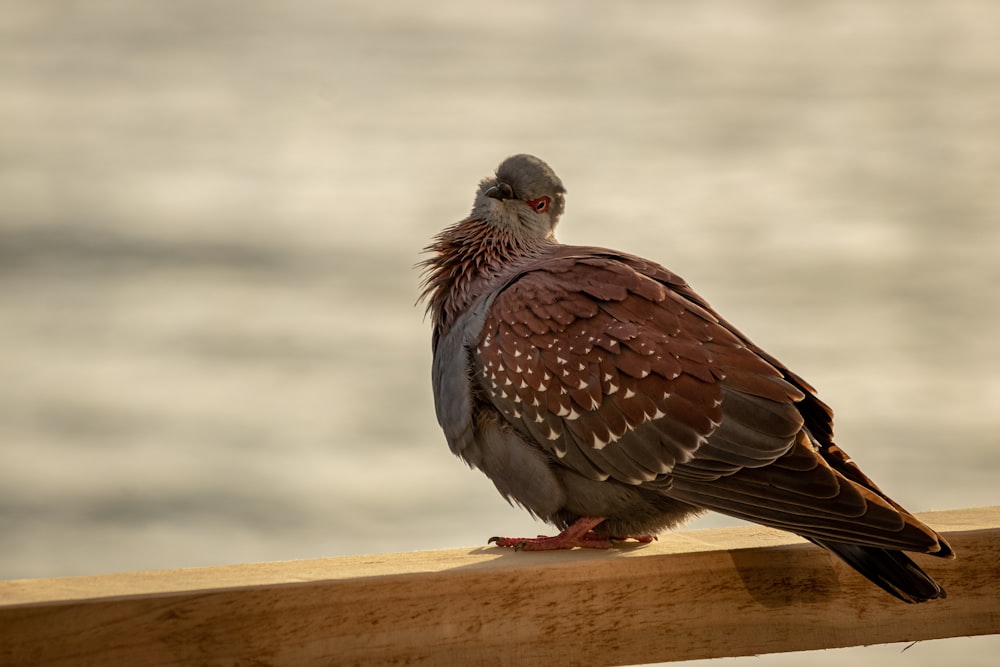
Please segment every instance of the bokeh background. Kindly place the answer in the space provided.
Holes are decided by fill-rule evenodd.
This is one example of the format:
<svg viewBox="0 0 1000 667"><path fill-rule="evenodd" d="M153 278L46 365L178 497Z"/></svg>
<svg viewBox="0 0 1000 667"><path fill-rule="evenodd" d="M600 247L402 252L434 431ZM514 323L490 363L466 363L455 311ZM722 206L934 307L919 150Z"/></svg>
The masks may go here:
<svg viewBox="0 0 1000 667"><path fill-rule="evenodd" d="M434 420L429 382L429 325L416 301L420 250L439 229L469 212L475 184L508 154L531 151L550 162L570 189L560 240L619 248L656 259L683 275L727 317L815 385L838 412L838 441L896 498L915 511L997 504L1000 460L1000 4L982 1L560 2L238 2L0 1L0 578L22 578L478 545L488 536L545 530L501 500L487 480L451 457ZM733 665L994 665L1000 637L884 646L726 661ZM694 528L737 523L711 516Z"/></svg>

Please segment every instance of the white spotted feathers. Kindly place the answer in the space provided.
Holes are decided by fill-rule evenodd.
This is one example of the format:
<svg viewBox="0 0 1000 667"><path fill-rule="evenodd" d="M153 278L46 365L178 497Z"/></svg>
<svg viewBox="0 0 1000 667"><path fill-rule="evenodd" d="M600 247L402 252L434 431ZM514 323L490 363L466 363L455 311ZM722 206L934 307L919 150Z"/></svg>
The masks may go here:
<svg viewBox="0 0 1000 667"><path fill-rule="evenodd" d="M670 473L676 463L687 461L721 423L722 386L717 382L726 375L716 360L720 355L726 360L743 348L738 340L697 304L691 303L666 286L677 278L662 269L657 281L628 265L632 258L569 257L551 260L508 286L497 298L485 322L475 353L484 394L509 421L550 449L558 459L569 459L595 479L610 477L633 484L651 481ZM777 381L768 390L783 399L796 390L780 380L780 374L757 356L745 355L742 365L757 375Z"/></svg>

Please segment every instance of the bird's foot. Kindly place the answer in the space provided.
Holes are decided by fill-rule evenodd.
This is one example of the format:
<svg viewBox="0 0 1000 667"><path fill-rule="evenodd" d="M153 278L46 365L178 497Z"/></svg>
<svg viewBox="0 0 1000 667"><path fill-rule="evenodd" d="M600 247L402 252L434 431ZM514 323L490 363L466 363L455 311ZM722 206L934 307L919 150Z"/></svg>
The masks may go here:
<svg viewBox="0 0 1000 667"><path fill-rule="evenodd" d="M633 539L643 544L652 542L656 537L651 535L629 536L628 537L600 535L591 530L603 521L604 517L584 517L579 519L556 536L540 536L533 538L491 537L488 542L501 547L512 548L516 551L522 550L535 551L578 548L601 549L607 549L629 539Z"/></svg>

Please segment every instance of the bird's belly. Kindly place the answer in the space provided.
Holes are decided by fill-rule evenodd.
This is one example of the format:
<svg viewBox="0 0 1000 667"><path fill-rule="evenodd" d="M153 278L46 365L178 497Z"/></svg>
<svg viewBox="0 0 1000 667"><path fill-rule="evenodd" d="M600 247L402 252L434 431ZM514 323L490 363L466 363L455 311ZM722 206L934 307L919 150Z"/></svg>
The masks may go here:
<svg viewBox="0 0 1000 667"><path fill-rule="evenodd" d="M700 509L670 497L667 490L626 484L612 480L594 481L567 470L557 475L564 490L566 501L557 523L569 525L577 518L584 516L607 518L594 532L616 536L632 536L657 533L663 530L674 527L701 513Z"/></svg>

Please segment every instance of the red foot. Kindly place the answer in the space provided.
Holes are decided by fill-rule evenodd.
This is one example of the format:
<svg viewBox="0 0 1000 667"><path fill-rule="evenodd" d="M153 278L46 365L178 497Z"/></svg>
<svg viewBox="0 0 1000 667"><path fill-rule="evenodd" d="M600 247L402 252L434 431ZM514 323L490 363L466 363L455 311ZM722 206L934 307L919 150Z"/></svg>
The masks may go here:
<svg viewBox="0 0 1000 667"><path fill-rule="evenodd" d="M603 521L604 517L582 517L576 521L556 536L540 536L533 538L491 537L487 543L494 543L499 547L533 551L579 548L606 549L628 539L633 539L641 543L651 543L656 537L648 535L622 537L599 535L591 530Z"/></svg>

